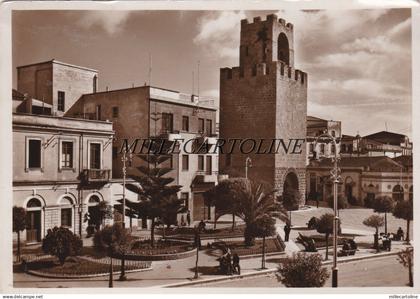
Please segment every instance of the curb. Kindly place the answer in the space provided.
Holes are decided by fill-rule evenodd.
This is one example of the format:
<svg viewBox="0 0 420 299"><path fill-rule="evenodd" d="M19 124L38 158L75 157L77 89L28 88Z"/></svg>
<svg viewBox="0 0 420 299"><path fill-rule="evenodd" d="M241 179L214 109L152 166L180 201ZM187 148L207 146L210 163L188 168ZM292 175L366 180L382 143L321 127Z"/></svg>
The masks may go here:
<svg viewBox="0 0 420 299"><path fill-rule="evenodd" d="M169 284L167 285L155 286L153 287L166 288L186 287L190 286L210 283L222 281L233 280L239 279L256 276L261 276L274 273L278 271L277 267L263 270L250 272L244 274L238 275L226 276L214 278L209 278L200 280ZM355 257L347 259L341 260L337 260L338 264L357 261L361 260L379 258L388 256L397 255L399 252L387 252L385 253L381 253L367 256L359 257ZM327 265L332 264L332 260L322 262L323 265Z"/></svg>

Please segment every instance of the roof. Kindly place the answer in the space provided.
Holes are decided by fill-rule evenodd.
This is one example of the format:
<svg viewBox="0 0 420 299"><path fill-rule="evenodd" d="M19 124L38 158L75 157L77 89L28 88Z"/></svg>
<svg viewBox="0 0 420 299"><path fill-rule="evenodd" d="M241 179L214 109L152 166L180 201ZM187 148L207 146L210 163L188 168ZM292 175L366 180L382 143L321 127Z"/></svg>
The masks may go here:
<svg viewBox="0 0 420 299"><path fill-rule="evenodd" d="M388 144L401 145L399 144L405 141L406 135L401 134L392 132L385 131L381 131L376 133L364 136L363 138L373 140L382 143Z"/></svg>
<svg viewBox="0 0 420 299"><path fill-rule="evenodd" d="M339 162L339 167L344 168L362 168L367 171L380 172L400 172L403 165L386 156L381 156L379 157L342 157ZM320 161L312 161L310 167L332 167L333 165L331 159L323 159Z"/></svg>
<svg viewBox="0 0 420 299"><path fill-rule="evenodd" d="M312 116L309 116L309 114L306 118L307 121L324 121L326 122L327 120Z"/></svg>
<svg viewBox="0 0 420 299"><path fill-rule="evenodd" d="M393 158L393 160L401 164L406 167L412 167L413 165L413 159L412 155L404 155L397 157Z"/></svg>
<svg viewBox="0 0 420 299"><path fill-rule="evenodd" d="M94 72L98 73L98 71L94 69L76 65L63 62L59 61L55 59L51 59L51 60L35 63L25 65L17 66L17 69L22 68L38 65L52 63L50 64L54 63L58 64L75 68L77 68Z"/></svg>

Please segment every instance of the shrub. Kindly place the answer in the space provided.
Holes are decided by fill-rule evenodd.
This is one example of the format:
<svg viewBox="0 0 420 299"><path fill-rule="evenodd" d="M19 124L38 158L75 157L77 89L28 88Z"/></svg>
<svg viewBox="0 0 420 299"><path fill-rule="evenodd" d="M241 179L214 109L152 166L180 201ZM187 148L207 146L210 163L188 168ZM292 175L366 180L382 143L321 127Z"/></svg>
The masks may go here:
<svg viewBox="0 0 420 299"><path fill-rule="evenodd" d="M375 228L374 243L374 247L375 247L377 251L379 251L378 236L378 231L380 226L381 228L384 224L384 218L378 215L371 215L363 221L363 224L369 227L371 227Z"/></svg>
<svg viewBox="0 0 420 299"><path fill-rule="evenodd" d="M322 260L321 255L315 254L295 253L292 257L287 259L279 270L279 280L287 287L322 287L325 283L329 276L327 269L322 267Z"/></svg>
<svg viewBox="0 0 420 299"><path fill-rule="evenodd" d="M65 260L68 256L73 256L78 255L82 252L83 243L81 239L76 235L68 229L63 227L54 227L53 230L49 229L46 236L42 242L42 249L44 253L49 254L55 256L59 259L60 264L63 265Z"/></svg>
<svg viewBox="0 0 420 299"><path fill-rule="evenodd" d="M414 201L411 200L407 201L399 201L396 205L393 214L396 218L398 218L406 220L407 225L406 230L406 242L409 243L409 235L410 223L413 219L413 202Z"/></svg>
<svg viewBox="0 0 420 299"><path fill-rule="evenodd" d="M20 232L26 229L26 211L24 208L15 206L13 208L13 232L17 232L17 259L19 262L20 258Z"/></svg>

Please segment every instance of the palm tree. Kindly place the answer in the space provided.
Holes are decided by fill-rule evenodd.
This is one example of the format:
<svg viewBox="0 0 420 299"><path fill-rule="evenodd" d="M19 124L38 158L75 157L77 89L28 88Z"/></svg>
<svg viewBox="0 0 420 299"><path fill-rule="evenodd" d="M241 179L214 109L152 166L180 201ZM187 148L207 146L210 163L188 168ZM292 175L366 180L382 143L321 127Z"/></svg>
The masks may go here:
<svg viewBox="0 0 420 299"><path fill-rule="evenodd" d="M254 229L260 218L268 216L279 219L285 222L288 220L287 212L282 205L276 198L274 194L276 191L263 186L263 184L247 180L247 182L244 186L238 199L236 215L238 215L246 224L244 235L246 246L251 246L254 244L256 233Z"/></svg>

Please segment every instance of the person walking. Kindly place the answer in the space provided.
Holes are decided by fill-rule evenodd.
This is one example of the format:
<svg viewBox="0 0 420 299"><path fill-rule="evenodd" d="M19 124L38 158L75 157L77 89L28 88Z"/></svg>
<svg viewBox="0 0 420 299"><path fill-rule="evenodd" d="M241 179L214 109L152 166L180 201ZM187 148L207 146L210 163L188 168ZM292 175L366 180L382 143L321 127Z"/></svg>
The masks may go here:
<svg viewBox="0 0 420 299"><path fill-rule="evenodd" d="M239 255L235 252L233 255L232 259L233 267L233 272L238 274L239 276L240 274L240 260Z"/></svg>
<svg viewBox="0 0 420 299"><path fill-rule="evenodd" d="M190 210L188 210L187 213L186 217L188 226L192 225L191 224L191 219Z"/></svg>
<svg viewBox="0 0 420 299"><path fill-rule="evenodd" d="M288 224L290 223L286 223L285 227L284 225L285 238L285 242L288 242L289 240L289 236L291 229L290 225Z"/></svg>

